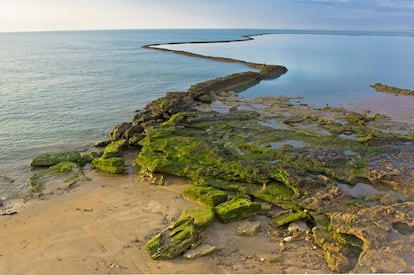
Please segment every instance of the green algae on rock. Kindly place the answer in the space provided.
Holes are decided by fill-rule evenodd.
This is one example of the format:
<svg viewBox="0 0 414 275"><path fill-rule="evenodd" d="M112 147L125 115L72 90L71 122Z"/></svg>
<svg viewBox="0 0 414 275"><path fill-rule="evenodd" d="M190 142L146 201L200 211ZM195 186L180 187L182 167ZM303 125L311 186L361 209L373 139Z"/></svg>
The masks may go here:
<svg viewBox="0 0 414 275"><path fill-rule="evenodd" d="M42 154L36 157L32 160L30 164L31 166L46 167L52 166L57 164L61 162L78 162L81 158L81 156L79 152L75 151L70 151L70 152L48 153Z"/></svg>
<svg viewBox="0 0 414 275"><path fill-rule="evenodd" d="M163 260L172 259L180 255L189 248L192 244L196 242L198 238L198 232L194 224L194 220L192 217L188 217L175 222L158 234L151 239L147 242L146 247L152 259L156 260L158 259Z"/></svg>
<svg viewBox="0 0 414 275"><path fill-rule="evenodd" d="M194 219L194 226L198 229L200 230L205 228L213 222L215 218L215 213L213 207L209 206L196 206L198 207L194 207L187 209L185 209L177 220L179 221L187 218L190 217Z"/></svg>
<svg viewBox="0 0 414 275"><path fill-rule="evenodd" d="M103 152L102 158L106 159L114 157L118 157L122 155L121 154L122 150L126 147L127 143L125 139L121 139L119 140L113 141L105 147L104 151Z"/></svg>
<svg viewBox="0 0 414 275"><path fill-rule="evenodd" d="M196 186L191 186L184 190L183 192L183 196L188 199L198 203L213 207L221 203L226 201L228 196L226 192L223 191L210 186L206 186L194 185Z"/></svg>
<svg viewBox="0 0 414 275"><path fill-rule="evenodd" d="M396 95L400 94L412 96L414 95L414 90L404 89L399 88L391 86L386 85L381 83L375 83L371 85L369 85L377 91L381 92L390 93Z"/></svg>
<svg viewBox="0 0 414 275"><path fill-rule="evenodd" d="M261 206L259 203L253 202L247 197L244 196L240 197L235 197L228 201L222 203L216 206L215 209L217 216L221 222L226 223L246 218L259 212L261 208Z"/></svg>
<svg viewBox="0 0 414 275"><path fill-rule="evenodd" d="M60 188L67 189L71 188L74 184L86 180L86 177L84 176L80 166L78 164L71 162L61 162L57 164L48 168L48 169L37 172L32 175L29 180L29 184L31 188L30 196L33 197L40 198L44 196L45 192L53 193L56 189ZM51 182L52 179L59 180L63 182L63 186L60 184L54 184L49 190L45 190L45 184Z"/></svg>
<svg viewBox="0 0 414 275"><path fill-rule="evenodd" d="M124 172L125 166L125 162L123 158L119 157L115 157L105 158L102 157L92 160L91 164L91 168L93 169L97 169L102 171L114 174L119 174Z"/></svg>

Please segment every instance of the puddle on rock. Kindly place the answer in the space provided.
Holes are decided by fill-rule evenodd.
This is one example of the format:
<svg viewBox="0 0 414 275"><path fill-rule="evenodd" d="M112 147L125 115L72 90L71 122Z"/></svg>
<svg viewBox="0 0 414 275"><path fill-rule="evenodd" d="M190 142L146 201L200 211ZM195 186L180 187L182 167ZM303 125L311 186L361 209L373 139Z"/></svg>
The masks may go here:
<svg viewBox="0 0 414 275"><path fill-rule="evenodd" d="M402 194L398 192L391 190L379 190L374 187L371 185L364 183L358 183L354 185L343 184L341 183L337 183L337 185L341 190L342 191L356 198L361 198L365 197L369 195L378 194L382 195L383 194L390 194L395 196L401 200L402 201L406 201L406 200Z"/></svg>
<svg viewBox="0 0 414 275"><path fill-rule="evenodd" d="M283 141L274 142L270 142L271 147L274 149L278 149L284 145L292 145L293 147L300 148L305 146L305 143L303 141L297 140L281 140Z"/></svg>
<svg viewBox="0 0 414 275"><path fill-rule="evenodd" d="M283 130L287 130L289 129L285 124L281 123L278 122L273 119L270 120L265 122L263 121L258 121L258 123L260 126L269 127L274 129Z"/></svg>

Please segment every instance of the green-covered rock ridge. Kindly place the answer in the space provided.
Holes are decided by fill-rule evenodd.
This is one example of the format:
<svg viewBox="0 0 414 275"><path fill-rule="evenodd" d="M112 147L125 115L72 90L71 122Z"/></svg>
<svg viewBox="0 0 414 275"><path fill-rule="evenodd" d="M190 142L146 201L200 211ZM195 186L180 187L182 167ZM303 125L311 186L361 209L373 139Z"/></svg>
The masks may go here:
<svg viewBox="0 0 414 275"><path fill-rule="evenodd" d="M191 184L181 195L201 205L183 211L167 228L150 237L146 247L152 259L173 259L202 241L201 233L214 222L228 223L262 214L276 230L285 230L289 224L299 220L310 226L310 240L321 249L332 272L385 272L414 271L410 260L413 245L414 219L413 203L414 193L412 186L414 161L413 128L409 125L392 121L386 117L368 112L356 113L337 107L314 108L301 103L297 98L271 97L241 100L236 93L263 80L278 77L287 70L283 66L265 65L230 59L205 56L159 48L149 44L149 48L226 62L239 62L259 70L259 72L244 72L195 84L185 92L172 92L150 103L133 117L131 122L125 122L114 126L102 155L90 154L86 161L91 162L91 167L111 173L123 173L126 167L124 157L127 150L138 153L134 163L137 176L160 178L165 174L189 178ZM373 189L367 193L357 191L360 185L368 185ZM215 111L213 105L218 102L229 111Z"/></svg>

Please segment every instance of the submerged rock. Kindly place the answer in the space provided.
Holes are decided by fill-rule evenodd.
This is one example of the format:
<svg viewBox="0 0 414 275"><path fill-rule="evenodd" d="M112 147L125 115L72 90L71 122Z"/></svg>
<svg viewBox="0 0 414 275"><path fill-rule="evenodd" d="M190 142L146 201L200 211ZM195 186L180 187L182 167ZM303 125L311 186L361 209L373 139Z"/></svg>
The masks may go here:
<svg viewBox="0 0 414 275"><path fill-rule="evenodd" d="M125 167L125 163L123 158L119 157L115 157L107 158L100 157L93 160L91 164L91 168L93 169L97 169L102 171L110 173L117 174L123 173Z"/></svg>
<svg viewBox="0 0 414 275"><path fill-rule="evenodd" d="M239 236L255 236L257 233L260 227L260 222L258 221L253 222L245 221L247 222L242 222L236 229L236 234Z"/></svg>
<svg viewBox="0 0 414 275"><path fill-rule="evenodd" d="M47 167L55 165L61 162L78 162L81 158L81 156L79 152L75 151L69 151L71 152L50 153L48 153L42 154L38 156L31 161L30 165L33 166Z"/></svg>
<svg viewBox="0 0 414 275"><path fill-rule="evenodd" d="M158 259L163 260L172 259L180 255L192 245L198 239L198 235L197 231L195 227L193 218L189 217L188 218L180 220L174 223L155 236L147 242L146 247L152 259L156 260Z"/></svg>
<svg viewBox="0 0 414 275"><path fill-rule="evenodd" d="M245 218L255 214L260 211L261 207L259 203L252 202L249 198L245 197L235 197L235 198L217 205L215 208L216 213L220 221L224 223L227 223Z"/></svg>
<svg viewBox="0 0 414 275"><path fill-rule="evenodd" d="M187 259L195 259L195 258L208 255L216 251L217 249L217 247L207 244L201 244L195 248L187 251L184 253L183 257Z"/></svg>

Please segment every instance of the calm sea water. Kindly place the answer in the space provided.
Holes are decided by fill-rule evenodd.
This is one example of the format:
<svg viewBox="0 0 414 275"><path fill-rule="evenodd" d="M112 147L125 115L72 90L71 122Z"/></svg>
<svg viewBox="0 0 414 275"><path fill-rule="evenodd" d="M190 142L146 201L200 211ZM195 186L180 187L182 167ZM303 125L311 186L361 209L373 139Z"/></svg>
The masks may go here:
<svg viewBox="0 0 414 275"><path fill-rule="evenodd" d="M40 153L75 149L80 150L91 146L95 141L105 139L113 124L131 120L134 110L141 109L152 100L164 95L166 91L178 91L187 89L192 84L212 78L246 70L245 66L234 64L226 64L162 52L143 49L141 45L179 41L200 41L238 39L242 35L267 32L278 33L274 35L258 36L254 41L222 44L176 45L181 49L212 55L223 56L271 64L282 64L288 67L289 73L276 80L266 81L242 93L246 97L261 95L294 95L305 96L304 101L315 105L338 104L369 96L374 93L368 86L373 82L382 82L400 87L414 88L414 78L410 75L414 70L414 42L413 33L357 33L247 30L120 30L114 31L46 32L28 33L0 33L0 197L20 196L26 192L30 173L29 160Z"/></svg>
<svg viewBox="0 0 414 275"><path fill-rule="evenodd" d="M258 36L253 40L241 43L198 44L168 45L169 48L191 51L196 53L235 58L261 63L286 65L289 72L275 81L264 81L240 95L249 98L259 95L304 96L303 101L315 106L338 105L377 95L375 91L368 86L376 82L380 82L397 87L414 89L414 79L412 75L414 71L414 32L357 32L313 31L277 31L277 34Z"/></svg>
<svg viewBox="0 0 414 275"><path fill-rule="evenodd" d="M152 100L164 95L166 91L177 91L184 90L195 83L227 74L246 70L245 66L234 64L222 64L207 60L190 58L169 53L143 49L142 45L161 42L228 39L236 39L247 32L240 30L133 30L123 31L44 32L22 33L0 33L0 198L25 194L27 190L30 173L29 161L39 153L84 148L99 140L104 140L114 124L131 120L134 110L141 109Z"/></svg>

